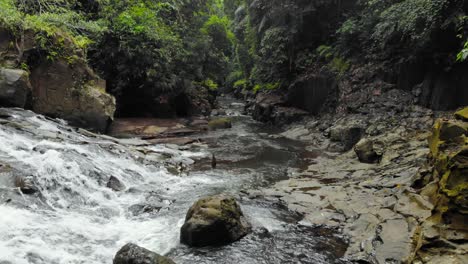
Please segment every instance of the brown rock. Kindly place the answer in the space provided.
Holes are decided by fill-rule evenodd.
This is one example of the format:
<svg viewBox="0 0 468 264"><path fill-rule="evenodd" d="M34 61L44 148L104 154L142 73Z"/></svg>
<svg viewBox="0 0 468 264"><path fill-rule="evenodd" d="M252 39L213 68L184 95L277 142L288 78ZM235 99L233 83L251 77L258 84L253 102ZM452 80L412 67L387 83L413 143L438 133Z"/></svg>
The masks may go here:
<svg viewBox="0 0 468 264"><path fill-rule="evenodd" d="M68 121L73 125L90 129L100 132L105 132L113 118L115 110L115 99L110 95L105 92L105 82L95 75L82 59L76 58L76 61L70 63L62 59L51 62L50 61L44 62L34 69L31 74L31 81L33 88L33 103L32 107L34 111L43 114L64 119Z"/></svg>
<svg viewBox="0 0 468 264"><path fill-rule="evenodd" d="M17 69L8 69L2 68L0 71L0 106L9 107L16 107L25 108L30 100L32 88L29 79L28 73L25 71Z"/></svg>

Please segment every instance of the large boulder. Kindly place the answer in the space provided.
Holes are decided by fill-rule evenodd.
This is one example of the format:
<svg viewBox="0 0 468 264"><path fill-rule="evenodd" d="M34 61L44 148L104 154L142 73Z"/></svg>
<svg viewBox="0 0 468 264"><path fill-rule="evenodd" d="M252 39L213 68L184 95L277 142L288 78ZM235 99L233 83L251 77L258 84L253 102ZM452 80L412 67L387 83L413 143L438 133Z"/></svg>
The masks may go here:
<svg viewBox="0 0 468 264"><path fill-rule="evenodd" d="M0 68L0 106L7 107L16 107L25 108L30 100L31 96L32 87L29 81L29 76L27 72L23 70L17 69L10 69Z"/></svg>
<svg viewBox="0 0 468 264"><path fill-rule="evenodd" d="M236 241L248 234L251 230L251 226L246 220L240 207L233 197L222 195L217 195L200 199L191 207L186 216L185 222L181 229L181 234L180 238L181 242L190 246L198 246L221 245Z"/></svg>
<svg viewBox="0 0 468 264"><path fill-rule="evenodd" d="M86 128L100 132L105 132L113 118L116 106L115 98L105 92L105 82L95 75L93 71L88 67L85 61L77 57L72 61L67 61L63 59L43 62L32 70L31 77L31 83L33 87L33 93L32 108L36 112L50 116L64 119L68 121L73 125Z"/></svg>
<svg viewBox="0 0 468 264"><path fill-rule="evenodd" d="M149 250L145 248L137 246L137 245L129 243L122 247L117 253L113 261L113 264L175 264L175 262L168 258L160 255Z"/></svg>

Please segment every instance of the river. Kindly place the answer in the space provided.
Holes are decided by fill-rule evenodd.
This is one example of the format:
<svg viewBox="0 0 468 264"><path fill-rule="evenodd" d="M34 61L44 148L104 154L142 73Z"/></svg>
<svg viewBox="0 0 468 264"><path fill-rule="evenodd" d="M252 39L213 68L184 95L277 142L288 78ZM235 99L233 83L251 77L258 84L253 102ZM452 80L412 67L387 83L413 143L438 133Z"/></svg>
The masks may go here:
<svg viewBox="0 0 468 264"><path fill-rule="evenodd" d="M261 124L242 114L243 103L225 97L219 102L233 122L233 129L212 131L194 136L202 142L180 147L169 145L151 145L137 139L119 139L96 135L70 127L64 121L51 119L21 109L0 109L0 264L49 264L80 263L93 264L112 263L113 256L125 243L132 242L172 258L177 263L320 263L346 263L341 259L346 249L346 242L332 230L299 224L301 216L289 211L277 199L248 196L243 190L267 187L300 169L302 163L301 154L304 150L301 143L277 137L279 130ZM235 195L255 231L239 241L223 247L192 248L179 244L179 231L187 211L191 204L200 197L224 192ZM14 185L14 179L18 176L30 179L39 191L32 195L22 194ZM124 191L116 192L105 186L111 176L118 177L126 187ZM215 170L210 167L211 154L217 156L218 164Z"/></svg>

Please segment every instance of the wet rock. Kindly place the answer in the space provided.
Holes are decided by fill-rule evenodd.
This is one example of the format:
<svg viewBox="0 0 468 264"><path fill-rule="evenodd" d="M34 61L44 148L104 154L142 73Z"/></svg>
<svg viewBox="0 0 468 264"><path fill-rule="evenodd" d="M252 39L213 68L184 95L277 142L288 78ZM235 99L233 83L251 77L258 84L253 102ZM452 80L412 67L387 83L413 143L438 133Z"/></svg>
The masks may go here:
<svg viewBox="0 0 468 264"><path fill-rule="evenodd" d="M251 226L246 220L240 207L234 198L224 195L217 195L200 199L191 207L186 216L185 222L181 229L181 234L180 238L181 242L190 246L198 246L221 245L233 242L248 234L251 230Z"/></svg>
<svg viewBox="0 0 468 264"><path fill-rule="evenodd" d="M128 209L131 214L132 212L132 215L136 216L144 214L153 214L157 213L163 208L162 206L158 206L147 204L137 204L130 206Z"/></svg>
<svg viewBox="0 0 468 264"><path fill-rule="evenodd" d="M54 117L58 117L67 120L73 125L101 132L105 132L112 121L116 106L115 98L105 92L105 81L102 80L89 68L84 60L77 58L74 63L70 63L63 59L60 59L53 62L43 62L32 70L30 79L33 89L33 93L32 108L35 112Z"/></svg>
<svg viewBox="0 0 468 264"><path fill-rule="evenodd" d="M382 155L381 153L378 153L374 147L374 143L372 140L368 139L362 139L354 146L354 150L360 161L364 163L373 163L377 162L381 159Z"/></svg>
<svg viewBox="0 0 468 264"><path fill-rule="evenodd" d="M0 106L9 107L16 107L25 108L29 102L31 98L32 87L29 81L29 76L27 72L23 70L15 69L10 69L0 68Z"/></svg>
<svg viewBox="0 0 468 264"><path fill-rule="evenodd" d="M394 219L386 221L379 226L379 232L378 236L381 244L376 247L376 258L379 264L392 263L410 263L412 259L413 246L411 243L411 238L407 231L409 228L408 223L403 219Z"/></svg>
<svg viewBox="0 0 468 264"><path fill-rule="evenodd" d="M311 138L310 133L310 131L305 127L302 126L300 127L293 128L282 133L280 135L286 138L296 140L304 140L304 141Z"/></svg>
<svg viewBox="0 0 468 264"><path fill-rule="evenodd" d="M219 119L214 119L209 122L208 125L209 129L211 130L224 129L231 128L232 126L232 124L231 119L227 118L217 118Z"/></svg>
<svg viewBox="0 0 468 264"><path fill-rule="evenodd" d="M168 258L160 255L145 248L137 246L137 245L129 243L122 247L117 253L113 260L113 264L175 264L175 262Z"/></svg>
<svg viewBox="0 0 468 264"><path fill-rule="evenodd" d="M17 176L15 178L15 187L20 189L22 193L27 194L33 194L37 192L38 190L38 189L34 184L31 178L27 177Z"/></svg>
<svg viewBox="0 0 468 264"><path fill-rule="evenodd" d="M117 178L113 176L111 176L106 186L116 192L122 191L126 189L125 185Z"/></svg>
<svg viewBox="0 0 468 264"><path fill-rule="evenodd" d="M365 131L363 124L353 123L342 125L336 125L330 128L330 139L333 141L342 143L345 151L349 150L360 140L363 135Z"/></svg>
<svg viewBox="0 0 468 264"><path fill-rule="evenodd" d="M256 98L252 105L253 109L252 111L252 115L254 119L262 122L271 123L279 126L289 124L295 121L299 121L300 120L309 114L309 112L294 107L290 107L286 106L286 101L279 95L272 93L259 93Z"/></svg>

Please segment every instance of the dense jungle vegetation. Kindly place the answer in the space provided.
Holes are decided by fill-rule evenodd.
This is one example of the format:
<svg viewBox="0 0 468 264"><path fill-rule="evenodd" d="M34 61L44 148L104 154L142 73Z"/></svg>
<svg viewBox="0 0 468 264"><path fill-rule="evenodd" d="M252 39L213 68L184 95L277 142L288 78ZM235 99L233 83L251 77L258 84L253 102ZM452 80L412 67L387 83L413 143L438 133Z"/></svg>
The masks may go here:
<svg viewBox="0 0 468 264"><path fill-rule="evenodd" d="M158 112L158 102L179 94L188 89L201 89L216 90L219 86L257 91L266 90L285 89L299 76L318 70L330 72L336 76L345 75L357 65L372 64L391 72L404 64L431 65L430 68L448 69L460 64L468 57L468 4L463 0L354 0L350 1L328 0L155 0L0 0L0 24L15 34L18 47L26 31L34 31L37 45L41 55L51 60L61 57L74 60L70 49L83 51L89 63L107 82L107 90L115 96L122 113L126 107L143 115L145 111ZM18 61L22 68L27 68L31 62Z"/></svg>

